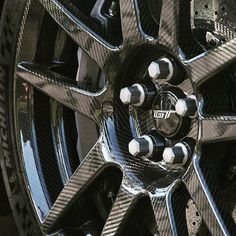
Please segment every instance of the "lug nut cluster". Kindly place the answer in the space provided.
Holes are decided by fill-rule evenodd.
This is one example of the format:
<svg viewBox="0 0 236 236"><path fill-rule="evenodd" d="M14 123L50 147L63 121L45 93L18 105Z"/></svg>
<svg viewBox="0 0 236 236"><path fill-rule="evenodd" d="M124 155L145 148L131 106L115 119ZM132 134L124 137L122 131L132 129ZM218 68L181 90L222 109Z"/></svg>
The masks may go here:
<svg viewBox="0 0 236 236"><path fill-rule="evenodd" d="M144 136L132 140L129 144L129 151L133 156L138 157L143 157L150 158L155 154L159 154L156 152L162 153L162 158L160 155L156 155L156 160L159 161L163 161L170 167L184 166L187 162L191 156L192 151L190 147L187 142L181 142L176 144L172 147L165 148L163 142L157 138L148 135L144 135ZM158 144L159 141L159 146Z"/></svg>
<svg viewBox="0 0 236 236"><path fill-rule="evenodd" d="M172 147L165 147L165 144L158 138L151 135L145 135L138 138L133 139L128 145L129 151L133 156L138 157L142 157L151 158L157 154L158 151L162 158L158 157L158 161L163 161L166 165L171 167L176 166L184 166L190 158L192 154L191 148L190 148L187 142L181 142L177 143ZM153 102L157 94L158 86L153 86L155 91L154 91L145 85L141 84L135 84L131 86L121 89L120 94L120 98L123 104L131 106L145 106L146 101ZM154 61L149 65L148 69L148 73L154 84L158 85L158 81L163 80L169 82L173 77L175 73L175 68L174 64L172 60L168 58L161 58L160 60ZM195 96L188 96L188 97L180 99L176 102L175 109L176 114L181 117L191 117L195 116L197 109L197 105Z"/></svg>

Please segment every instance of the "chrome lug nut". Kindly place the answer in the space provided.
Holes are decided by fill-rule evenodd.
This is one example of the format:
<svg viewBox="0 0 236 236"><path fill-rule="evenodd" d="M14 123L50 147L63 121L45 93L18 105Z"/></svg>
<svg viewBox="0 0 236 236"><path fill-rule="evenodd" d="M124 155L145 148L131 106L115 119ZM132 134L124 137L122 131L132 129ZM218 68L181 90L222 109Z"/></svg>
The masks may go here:
<svg viewBox="0 0 236 236"><path fill-rule="evenodd" d="M126 87L122 89L121 88L120 94L120 98L123 103L123 104L127 105L131 105L140 106L142 105L145 99L145 92L143 86L139 84L134 84L134 85L130 87Z"/></svg>
<svg viewBox="0 0 236 236"><path fill-rule="evenodd" d="M148 157L152 156L154 149L154 144L152 140L149 136L145 135L139 138L135 139L134 139L130 142L128 147L131 154L136 157Z"/></svg>
<svg viewBox="0 0 236 236"><path fill-rule="evenodd" d="M177 143L174 147L170 148L165 148L164 152L163 153L163 158L164 162L168 165L182 166L185 165L189 158L190 154L190 153L187 147L184 143Z"/></svg>
<svg viewBox="0 0 236 236"><path fill-rule="evenodd" d="M162 59L155 61L154 61L149 65L148 70L149 76L154 80L152 81L157 82L158 79L164 79L168 80L172 79L172 78L174 74L174 68L173 64L171 60L167 58L162 58Z"/></svg>
<svg viewBox="0 0 236 236"><path fill-rule="evenodd" d="M181 99L178 100L175 106L176 113L180 116L184 117L189 116L194 116L197 110L196 96L190 96L190 97Z"/></svg>

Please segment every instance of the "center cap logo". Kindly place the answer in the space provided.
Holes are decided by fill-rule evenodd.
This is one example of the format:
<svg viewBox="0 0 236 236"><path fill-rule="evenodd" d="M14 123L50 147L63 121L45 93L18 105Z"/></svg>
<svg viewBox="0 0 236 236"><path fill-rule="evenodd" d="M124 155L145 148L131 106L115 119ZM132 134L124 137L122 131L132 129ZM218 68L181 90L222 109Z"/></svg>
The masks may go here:
<svg viewBox="0 0 236 236"><path fill-rule="evenodd" d="M166 111L160 110L153 110L153 115L154 119L169 119L172 114L176 114L176 111L170 110Z"/></svg>
<svg viewBox="0 0 236 236"><path fill-rule="evenodd" d="M163 88L157 95L152 106L152 118L155 128L158 132L160 134L164 137L169 138L183 137L186 133L191 125L191 120L189 123L189 120L184 117L179 116L176 111L175 107L178 100L185 97L185 95L182 91L177 88L173 87L166 87L168 88Z"/></svg>

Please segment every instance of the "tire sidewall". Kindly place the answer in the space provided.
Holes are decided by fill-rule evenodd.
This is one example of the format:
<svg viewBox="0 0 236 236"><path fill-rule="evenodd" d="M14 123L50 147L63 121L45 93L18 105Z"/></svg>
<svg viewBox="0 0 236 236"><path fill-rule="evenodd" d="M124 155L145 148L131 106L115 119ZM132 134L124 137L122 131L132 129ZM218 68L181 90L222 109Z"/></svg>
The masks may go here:
<svg viewBox="0 0 236 236"><path fill-rule="evenodd" d="M3 10L0 27L0 107L0 147L1 167L5 185L9 201L20 235L24 236L27 235L39 235L43 234L38 223L39 223L31 203L32 203L27 192L30 191L25 187L27 186L22 164L17 148L15 127L14 123L13 100L13 86L15 75L14 76L15 67L16 53L19 33L20 33L22 20L25 15L26 4L30 1L22 0L21 1L15 0L6 0Z"/></svg>

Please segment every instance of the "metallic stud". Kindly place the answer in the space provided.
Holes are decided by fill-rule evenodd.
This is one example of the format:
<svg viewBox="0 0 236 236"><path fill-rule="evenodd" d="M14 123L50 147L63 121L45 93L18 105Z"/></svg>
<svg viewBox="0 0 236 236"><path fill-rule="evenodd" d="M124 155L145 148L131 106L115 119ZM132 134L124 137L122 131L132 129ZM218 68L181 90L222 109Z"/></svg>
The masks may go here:
<svg viewBox="0 0 236 236"><path fill-rule="evenodd" d="M149 136L145 135L139 138L135 139L133 139L129 144L129 151L133 156L138 157L148 157L152 156L154 149L154 144L152 140Z"/></svg>
<svg viewBox="0 0 236 236"><path fill-rule="evenodd" d="M183 117L190 116L194 116L197 110L196 97L194 96L190 96L190 97L178 100L175 106L176 112L178 115Z"/></svg>
<svg viewBox="0 0 236 236"><path fill-rule="evenodd" d="M184 143L177 143L174 147L170 148L165 148L164 152L163 153L163 158L164 162L168 165L182 166L185 165L189 158L189 151L187 147Z"/></svg>
<svg viewBox="0 0 236 236"><path fill-rule="evenodd" d="M145 92L143 86L139 84L134 84L134 85L130 87L126 87L122 89L121 88L120 94L120 98L123 103L123 104L127 105L131 105L140 106L142 105L145 99Z"/></svg>
<svg viewBox="0 0 236 236"><path fill-rule="evenodd" d="M221 39L217 37L212 33L208 31L206 34L206 41L208 44L209 45L215 47L215 46L219 46L221 43Z"/></svg>
<svg viewBox="0 0 236 236"><path fill-rule="evenodd" d="M112 1L112 2L110 6L109 11L108 11L110 16L113 17L117 16L119 11L119 2L117 1Z"/></svg>
<svg viewBox="0 0 236 236"><path fill-rule="evenodd" d="M149 75L153 80L155 82L160 79L164 79L168 80L172 79L172 78L174 74L174 68L173 64L170 59L166 58L162 58L162 59L155 61L154 61L149 65L148 70Z"/></svg>

